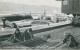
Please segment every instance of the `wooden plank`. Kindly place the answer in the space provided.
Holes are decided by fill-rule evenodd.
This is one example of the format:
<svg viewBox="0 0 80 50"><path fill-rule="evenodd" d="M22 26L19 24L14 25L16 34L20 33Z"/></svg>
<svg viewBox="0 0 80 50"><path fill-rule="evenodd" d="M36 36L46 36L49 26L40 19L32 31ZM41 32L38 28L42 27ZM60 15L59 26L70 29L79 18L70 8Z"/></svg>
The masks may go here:
<svg viewBox="0 0 80 50"><path fill-rule="evenodd" d="M69 0L65 0L63 1L62 2L62 13L67 13L68 15L69 11Z"/></svg>
<svg viewBox="0 0 80 50"><path fill-rule="evenodd" d="M75 0L69 0L69 11L68 9L69 13L69 14L73 14L73 8L74 10L73 5L73 1Z"/></svg>
<svg viewBox="0 0 80 50"><path fill-rule="evenodd" d="M79 4L79 0L74 0L73 4L74 2L73 10L74 14L80 14L79 9L80 11Z"/></svg>
<svg viewBox="0 0 80 50"><path fill-rule="evenodd" d="M80 0L66 0L62 1L62 13L71 14L80 14ZM68 4L66 3L64 2L68 2Z"/></svg>

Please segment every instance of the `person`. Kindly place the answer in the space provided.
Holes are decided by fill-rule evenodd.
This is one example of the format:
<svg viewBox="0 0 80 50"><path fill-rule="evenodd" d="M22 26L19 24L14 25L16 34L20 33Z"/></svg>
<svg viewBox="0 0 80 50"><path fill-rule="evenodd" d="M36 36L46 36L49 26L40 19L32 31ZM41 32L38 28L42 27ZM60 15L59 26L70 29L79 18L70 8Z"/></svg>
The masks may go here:
<svg viewBox="0 0 80 50"><path fill-rule="evenodd" d="M2 18L3 24L3 28L5 28L6 24L5 25L6 19L7 18Z"/></svg>
<svg viewBox="0 0 80 50"><path fill-rule="evenodd" d="M31 28L27 29L26 29L22 36L22 38L23 36L22 41L30 40L29 39L33 40L34 39L33 35L32 30Z"/></svg>
<svg viewBox="0 0 80 50"><path fill-rule="evenodd" d="M78 41L77 43L74 37L74 36L71 35L70 32L66 32L65 34L64 32L65 37L63 41L63 43L67 43L67 46L72 47L78 46Z"/></svg>
<svg viewBox="0 0 80 50"><path fill-rule="evenodd" d="M19 29L20 28L16 28L15 33L14 31L14 35L13 33L12 36L7 40L12 42L14 42L12 43L19 42L21 41L21 33Z"/></svg>

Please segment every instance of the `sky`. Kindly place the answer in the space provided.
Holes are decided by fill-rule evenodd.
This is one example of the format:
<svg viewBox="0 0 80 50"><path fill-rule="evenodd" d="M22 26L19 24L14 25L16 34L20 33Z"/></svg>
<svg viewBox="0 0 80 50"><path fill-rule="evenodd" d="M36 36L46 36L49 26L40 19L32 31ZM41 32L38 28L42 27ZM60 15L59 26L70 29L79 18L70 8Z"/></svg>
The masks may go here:
<svg viewBox="0 0 80 50"><path fill-rule="evenodd" d="M21 4L32 5L45 5L53 7L61 7L61 1L51 0L0 0L0 2L4 2L13 3Z"/></svg>

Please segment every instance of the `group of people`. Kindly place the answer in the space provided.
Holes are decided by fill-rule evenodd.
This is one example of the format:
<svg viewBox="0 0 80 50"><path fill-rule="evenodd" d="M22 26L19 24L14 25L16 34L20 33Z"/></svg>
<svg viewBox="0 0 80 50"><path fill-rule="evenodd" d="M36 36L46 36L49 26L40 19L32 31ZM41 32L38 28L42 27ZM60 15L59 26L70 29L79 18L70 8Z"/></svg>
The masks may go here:
<svg viewBox="0 0 80 50"><path fill-rule="evenodd" d="M26 30L22 33L20 32L19 28L16 28L15 33L14 31L14 35L13 33L10 38L7 40L13 42L13 43L18 42L23 42L28 40L31 39L33 40L34 39L33 36L32 29L30 28Z"/></svg>
<svg viewBox="0 0 80 50"><path fill-rule="evenodd" d="M26 30L22 33L20 32L19 28L16 28L15 33L14 31L14 35L13 33L12 36L7 40L13 42L13 43L18 42L23 42L28 40L31 39L33 40L34 39L32 31L32 29L30 28ZM73 47L78 46L79 45L78 41L77 43L74 36L69 33L71 32L68 32L64 33L63 45L65 43L68 45L66 46Z"/></svg>

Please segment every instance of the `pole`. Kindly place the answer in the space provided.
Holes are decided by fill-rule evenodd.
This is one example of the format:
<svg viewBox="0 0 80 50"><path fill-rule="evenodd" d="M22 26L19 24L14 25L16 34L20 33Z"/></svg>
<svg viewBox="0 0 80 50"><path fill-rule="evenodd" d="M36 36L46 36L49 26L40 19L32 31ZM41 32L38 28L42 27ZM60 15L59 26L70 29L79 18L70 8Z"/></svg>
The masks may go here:
<svg viewBox="0 0 80 50"><path fill-rule="evenodd" d="M46 10L44 10L44 18L46 15Z"/></svg>
<svg viewBox="0 0 80 50"><path fill-rule="evenodd" d="M3 28L5 28L6 24L5 23L6 19L4 18L2 19L3 23Z"/></svg>

